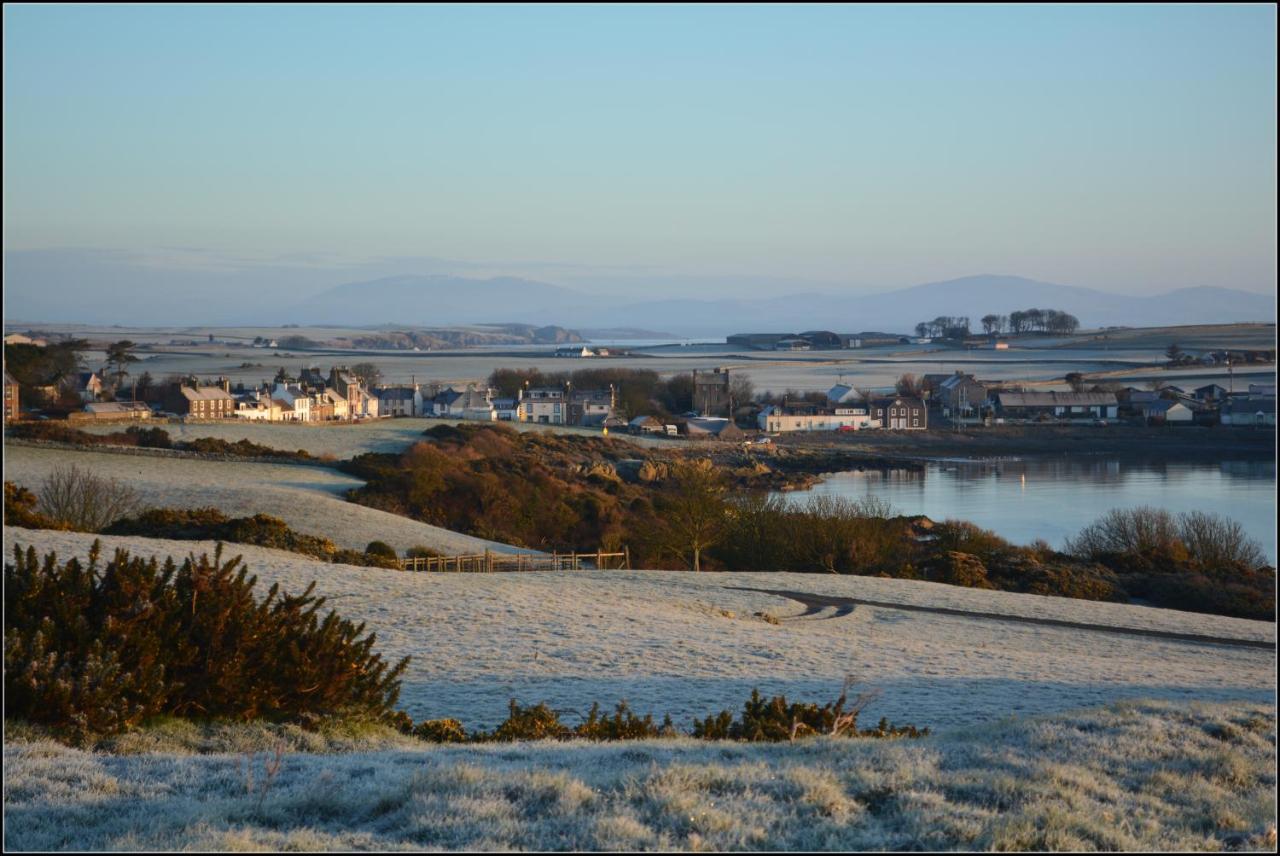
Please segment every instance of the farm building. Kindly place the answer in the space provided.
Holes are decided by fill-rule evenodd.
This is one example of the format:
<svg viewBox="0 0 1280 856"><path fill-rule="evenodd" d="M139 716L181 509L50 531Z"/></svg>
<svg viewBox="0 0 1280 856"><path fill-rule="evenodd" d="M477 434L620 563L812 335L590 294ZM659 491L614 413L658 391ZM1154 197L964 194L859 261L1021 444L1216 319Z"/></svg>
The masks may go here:
<svg viewBox="0 0 1280 856"><path fill-rule="evenodd" d="M634 418L627 424L628 432L634 434L664 434L664 426L658 419L651 415L642 415Z"/></svg>
<svg viewBox="0 0 1280 856"><path fill-rule="evenodd" d="M1220 418L1223 425L1254 427L1275 427L1275 408L1276 400L1274 396L1238 396L1228 399L1222 406Z"/></svg>
<svg viewBox="0 0 1280 856"><path fill-rule="evenodd" d="M1115 394L1108 392L1003 392L996 396L996 412L1004 418L1022 420L1036 420L1049 418L1062 419L1082 419L1115 418L1118 410L1118 403Z"/></svg>
<svg viewBox="0 0 1280 856"><path fill-rule="evenodd" d="M689 419L685 425L685 433L691 438L712 438L726 440L738 440L744 436L742 431L727 418L717 417L699 417Z"/></svg>
<svg viewBox="0 0 1280 856"><path fill-rule="evenodd" d="M152 412L149 406L140 402L89 402L82 412L68 414L68 421L131 421L146 420L151 418Z"/></svg>

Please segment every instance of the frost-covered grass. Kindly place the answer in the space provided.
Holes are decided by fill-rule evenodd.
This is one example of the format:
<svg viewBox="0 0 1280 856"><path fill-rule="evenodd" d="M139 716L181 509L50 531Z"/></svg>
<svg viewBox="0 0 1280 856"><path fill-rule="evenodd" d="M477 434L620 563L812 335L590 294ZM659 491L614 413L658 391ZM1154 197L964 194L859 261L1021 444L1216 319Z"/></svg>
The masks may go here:
<svg viewBox="0 0 1280 856"><path fill-rule="evenodd" d="M902 849L1203 850L1275 848L1275 717L1272 705L1128 703L1109 708L963 728L917 741L818 739L783 745L703 744L689 739L611 744L525 744L454 747L431 746L331 755L287 753L264 793L266 755L93 754L42 741L9 740L5 747L5 844L8 849L473 849L595 850L656 849Z"/></svg>
<svg viewBox="0 0 1280 856"><path fill-rule="evenodd" d="M385 658L413 657L404 678L401 705L414 719L455 717L471 728L491 728L504 718L512 696L524 703L547 702L573 724L597 700L607 707L625 698L638 713L671 714L679 725L742 703L753 687L807 701L832 701L849 673L883 692L863 717L939 728L993 721L1008 714L1046 714L1129 699L1271 702L1275 692L1275 650L1183 642L862 606L839 618L830 610L806 617L796 601L734 587L786 589L874 600L1275 642L1275 624L1140 607L996 592L901 580L800 574L704 574L633 571L483 574L418 574L328 564L273 550L232 545L265 587L278 581L287 591L301 591L311 580L345 618L366 622ZM62 557L88 554L91 535L5 528L5 542L57 550ZM214 549L211 543L104 536L104 548L127 547L140 555L176 555ZM781 623L773 624L754 614L775 615Z"/></svg>
<svg viewBox="0 0 1280 856"><path fill-rule="evenodd" d="M190 508L212 506L233 517L264 513L283 519L299 533L328 537L340 547L362 550L373 540L384 541L402 553L411 546L424 545L446 554L477 553L487 548L509 552L511 547L443 529L397 515L347 502L341 494L364 483L360 480L329 468L255 462L210 461L14 445L4 446L4 478L39 492L40 484L56 467L74 463L104 477L117 478L138 492L146 504L159 507Z"/></svg>

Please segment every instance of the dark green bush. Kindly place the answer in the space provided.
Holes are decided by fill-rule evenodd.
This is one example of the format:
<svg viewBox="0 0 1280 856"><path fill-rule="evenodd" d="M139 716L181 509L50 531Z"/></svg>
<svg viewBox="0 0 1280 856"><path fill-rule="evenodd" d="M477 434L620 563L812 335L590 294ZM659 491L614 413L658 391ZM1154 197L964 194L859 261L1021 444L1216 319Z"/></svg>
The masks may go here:
<svg viewBox="0 0 1280 856"><path fill-rule="evenodd" d="M405 550L405 558L435 558L443 555L435 550L424 545L416 545Z"/></svg>
<svg viewBox="0 0 1280 856"><path fill-rule="evenodd" d="M396 551L386 542L376 540L369 543L365 549L365 553L369 555L395 559L397 556Z"/></svg>
<svg viewBox="0 0 1280 856"><path fill-rule="evenodd" d="M313 596L314 583L298 596L285 595L274 584L261 601L254 596L255 582L237 557L223 563L220 546L214 557L187 558L179 568L170 558L163 565L118 551L104 567L99 567L100 546L96 541L87 566L74 559L61 564L52 552L40 563L33 549L15 549L14 562L5 564L5 716L44 725L71 737L118 733L156 715L169 715L308 722L322 716L386 716L393 710L408 657L391 667L372 651L376 637L332 612L319 617L325 599Z"/></svg>
<svg viewBox="0 0 1280 856"><path fill-rule="evenodd" d="M437 719L433 720L426 720L411 728L409 733L420 739L436 743L464 743L469 739L461 722L455 719Z"/></svg>
<svg viewBox="0 0 1280 856"><path fill-rule="evenodd" d="M125 430L126 435L133 437L136 444L141 447L169 449L174 447L169 433L163 429L156 427L143 428L139 426L132 426Z"/></svg>
<svg viewBox="0 0 1280 856"><path fill-rule="evenodd" d="M613 715L600 716L599 703L593 703L587 718L574 729L573 735L579 738L600 741L609 741L643 739L672 736L677 732L668 714L661 725L654 725L652 714L647 714L642 717L635 715L629 708L626 702L622 701L617 706Z"/></svg>
<svg viewBox="0 0 1280 856"><path fill-rule="evenodd" d="M544 703L522 707L513 698L509 704L509 716L492 733L478 737L482 740L504 742L519 740L566 739L572 736L572 730L559 721L558 714Z"/></svg>
<svg viewBox="0 0 1280 856"><path fill-rule="evenodd" d="M27 528L65 530L70 528L68 524L43 514L38 509L38 498L31 491L14 483L5 481L3 485L3 510L4 524Z"/></svg>
<svg viewBox="0 0 1280 856"><path fill-rule="evenodd" d="M780 695L766 701L755 688L736 721L728 710L694 723L693 736L709 740L738 740L750 742L778 742L818 734L837 736L889 738L904 737L917 738L929 734L929 729L918 729L913 725L894 727L882 718L876 728L857 730L857 719L865 698L848 705L847 688L835 702L819 706L813 703L787 703L786 698Z"/></svg>

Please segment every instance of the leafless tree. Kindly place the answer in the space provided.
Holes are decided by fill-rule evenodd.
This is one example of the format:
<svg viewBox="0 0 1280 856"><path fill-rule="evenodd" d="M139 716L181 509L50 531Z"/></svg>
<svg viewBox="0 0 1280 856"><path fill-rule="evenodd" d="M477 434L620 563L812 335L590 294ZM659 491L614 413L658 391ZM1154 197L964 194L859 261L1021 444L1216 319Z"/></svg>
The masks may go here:
<svg viewBox="0 0 1280 856"><path fill-rule="evenodd" d="M673 463L661 506L671 539L668 545L671 551L689 560L694 571L700 571L701 552L717 542L723 534L727 523L727 508L723 478L709 460L700 459Z"/></svg>
<svg viewBox="0 0 1280 856"><path fill-rule="evenodd" d="M118 519L135 515L143 509L141 496L133 489L113 478L104 478L74 465L55 468L43 481L39 494L39 508L42 513L56 520L64 522L79 531L97 532Z"/></svg>

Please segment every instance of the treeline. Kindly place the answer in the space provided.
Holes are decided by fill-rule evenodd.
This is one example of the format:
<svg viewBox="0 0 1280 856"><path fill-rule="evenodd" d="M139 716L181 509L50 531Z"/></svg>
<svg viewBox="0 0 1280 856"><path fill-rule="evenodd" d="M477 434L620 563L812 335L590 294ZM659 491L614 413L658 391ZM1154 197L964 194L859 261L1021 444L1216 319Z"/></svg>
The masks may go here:
<svg viewBox="0 0 1280 856"><path fill-rule="evenodd" d="M1079 327L1078 318L1066 312L1052 309L1033 309L1014 311L1007 315L995 314L984 315L980 322L985 335L1040 333L1059 335L1072 335ZM918 337L962 339L972 336L969 316L940 316L930 321L919 322L914 329Z"/></svg>
<svg viewBox="0 0 1280 856"><path fill-rule="evenodd" d="M994 314L985 315L981 320L984 332L989 335L1007 332L1015 335L1036 332L1058 335L1071 335L1079 328L1079 322L1076 317L1066 312L1053 309L1042 310L1033 308L1027 310L1015 311L1006 316Z"/></svg>

